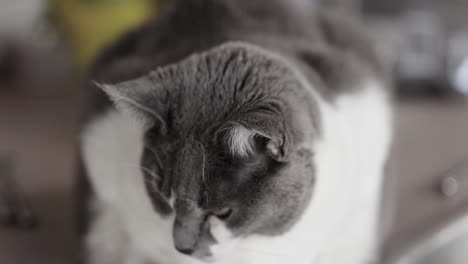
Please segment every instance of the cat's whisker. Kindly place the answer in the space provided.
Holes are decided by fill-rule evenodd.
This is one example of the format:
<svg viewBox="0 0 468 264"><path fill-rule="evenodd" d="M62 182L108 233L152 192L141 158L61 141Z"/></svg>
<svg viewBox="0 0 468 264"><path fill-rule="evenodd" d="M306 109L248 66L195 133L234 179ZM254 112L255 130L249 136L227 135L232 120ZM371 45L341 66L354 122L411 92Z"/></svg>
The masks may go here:
<svg viewBox="0 0 468 264"><path fill-rule="evenodd" d="M119 165L120 166L124 165L124 166L133 168L137 168L142 170L149 174L154 180L159 180L162 178L161 177L150 169L141 165L137 165L132 163L128 163L120 161L116 161L108 160L107 162ZM144 145L144 148L149 150L152 153L159 164L157 165L161 165L162 164L160 159L159 156L155 150L148 146ZM101 149L102 153L107 153L106 151L102 151ZM147 181L145 182L149 182L151 181Z"/></svg>
<svg viewBox="0 0 468 264"><path fill-rule="evenodd" d="M156 182L152 179L151 179L144 177L144 182L153 186L157 185L156 184Z"/></svg>
<svg viewBox="0 0 468 264"><path fill-rule="evenodd" d="M147 173L155 179L161 178L156 174L156 173L150 170L150 169L140 165L130 164L131 163L125 164L120 163L118 164L125 167L141 169Z"/></svg>
<svg viewBox="0 0 468 264"><path fill-rule="evenodd" d="M160 176L158 175L150 169L141 165L137 165L132 163L119 162L115 161L107 161L108 163L112 163L117 165L120 166L131 168L135 168L140 169L144 171L150 175L154 179L160 179Z"/></svg>
<svg viewBox="0 0 468 264"><path fill-rule="evenodd" d="M182 194L183 195L179 195L178 194L177 199L188 203L194 203L194 199L192 198L190 198L190 196Z"/></svg>
<svg viewBox="0 0 468 264"><path fill-rule="evenodd" d="M205 177L206 161L206 150L203 144L199 141L195 139L192 139L199 144L202 149L202 182L205 188L204 187L205 191L206 194L204 198L206 199L205 201L208 205L209 203L209 195L207 186Z"/></svg>
<svg viewBox="0 0 468 264"><path fill-rule="evenodd" d="M144 170L147 173L155 179L160 179L160 176L158 175L150 169L144 166L132 163L124 162L123 161L107 160L106 162L108 163L115 164L119 166L123 166L131 168L136 168ZM159 161L160 161L159 158L156 153L152 149L148 148L156 157L158 160ZM106 153L108 153L108 151L103 151L101 148L100 151L103 155Z"/></svg>
<svg viewBox="0 0 468 264"><path fill-rule="evenodd" d="M156 150L155 150L149 146L145 145L144 144L144 148L150 151L153 155L158 164L158 166L161 166L162 168L162 163L160 158Z"/></svg>

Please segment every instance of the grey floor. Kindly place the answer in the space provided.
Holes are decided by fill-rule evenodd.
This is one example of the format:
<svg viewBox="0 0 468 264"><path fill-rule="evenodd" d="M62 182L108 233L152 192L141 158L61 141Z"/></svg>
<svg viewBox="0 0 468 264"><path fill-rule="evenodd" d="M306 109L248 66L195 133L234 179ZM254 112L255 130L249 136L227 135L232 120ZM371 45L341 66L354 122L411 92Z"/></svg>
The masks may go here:
<svg viewBox="0 0 468 264"><path fill-rule="evenodd" d="M0 100L0 156L12 156L15 162L15 176L41 220L40 228L33 232L7 229L0 229L0 264L55 264L72 263L76 256L77 241L73 233L73 196L74 146L73 142L76 137L76 95L66 95L44 96L31 95L27 96L1 91ZM397 181L394 206L395 210L393 226L386 241L390 249L431 229L462 211L464 206L468 205L468 192L454 199L444 199L438 192L437 185L445 170L468 157L468 103L461 101L454 101L427 99L400 101L397 107L395 148L392 169Z"/></svg>

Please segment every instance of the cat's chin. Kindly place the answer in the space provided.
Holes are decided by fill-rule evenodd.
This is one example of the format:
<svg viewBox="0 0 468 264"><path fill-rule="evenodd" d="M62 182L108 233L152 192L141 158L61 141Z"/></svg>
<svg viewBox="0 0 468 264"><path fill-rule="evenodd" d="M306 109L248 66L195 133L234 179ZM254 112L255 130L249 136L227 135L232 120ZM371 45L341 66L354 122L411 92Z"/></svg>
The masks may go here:
<svg viewBox="0 0 468 264"><path fill-rule="evenodd" d="M179 253L182 258L184 259L191 260L188 262L182 262L185 263L194 263L198 264L209 263L219 263L219 261L223 259L224 254L222 254L227 252L223 251L219 251L218 247L216 247L210 246L210 247L200 250L201 249L196 250L193 254L189 255L184 255L186 254Z"/></svg>
<svg viewBox="0 0 468 264"><path fill-rule="evenodd" d="M218 262L216 261L220 259L213 256L204 256L202 257L195 257L199 260L204 263L213 263Z"/></svg>
<svg viewBox="0 0 468 264"><path fill-rule="evenodd" d="M228 245L220 244L216 244L210 247L209 252L211 253L207 254L201 253L196 253L190 257L199 261L200 264L203 263L218 263L231 253L233 249L233 246L229 243L225 243Z"/></svg>
<svg viewBox="0 0 468 264"><path fill-rule="evenodd" d="M183 255L182 258L189 262L182 262L185 263L190 263L203 264L218 263L223 259L222 257L218 255L206 254L194 254L189 256L187 255Z"/></svg>

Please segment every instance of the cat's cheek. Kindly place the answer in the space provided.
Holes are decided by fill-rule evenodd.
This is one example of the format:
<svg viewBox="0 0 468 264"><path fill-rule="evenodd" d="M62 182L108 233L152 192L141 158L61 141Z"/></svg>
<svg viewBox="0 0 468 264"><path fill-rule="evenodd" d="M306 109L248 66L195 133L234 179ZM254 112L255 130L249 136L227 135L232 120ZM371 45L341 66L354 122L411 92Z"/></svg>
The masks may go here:
<svg viewBox="0 0 468 264"><path fill-rule="evenodd" d="M223 244L221 243L227 242L233 239L233 235L232 234L227 227L225 222L221 220L216 217L212 216L209 220L211 234L215 239L218 244Z"/></svg>

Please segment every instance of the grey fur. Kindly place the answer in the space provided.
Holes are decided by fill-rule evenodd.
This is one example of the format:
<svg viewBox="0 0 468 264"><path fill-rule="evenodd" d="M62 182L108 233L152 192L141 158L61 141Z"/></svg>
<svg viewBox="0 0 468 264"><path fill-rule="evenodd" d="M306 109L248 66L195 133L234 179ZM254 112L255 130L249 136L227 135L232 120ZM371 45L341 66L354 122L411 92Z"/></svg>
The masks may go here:
<svg viewBox="0 0 468 264"><path fill-rule="evenodd" d="M161 17L130 34L108 49L96 64L92 78L103 85L103 91L92 85L86 101L90 104L85 120L90 119L112 107L108 95L125 111L129 111L145 121L148 129L145 135L145 149L142 154L142 165L156 172L157 178L144 170L148 191L156 212L162 215L175 214L174 233L175 246L180 250L198 256L209 256L208 245L216 243L207 229L207 219L213 210L228 207L233 209L232 215L225 221L235 236L248 236L252 234L275 236L287 231L299 218L311 199L315 180L312 143L320 134L320 115L311 93L317 92L332 101L336 94L350 92L353 83L369 74L383 74L372 48L362 33L349 23L323 12L301 9L292 2L281 0L180 0L171 5ZM255 137L255 154L247 158L230 154L225 135L236 124L258 133ZM173 194L177 200L172 209L168 202ZM306 85L302 77L311 85Z"/></svg>
<svg viewBox="0 0 468 264"><path fill-rule="evenodd" d="M172 192L176 198L174 232L176 247L196 249L196 255L206 251L207 245L201 246L203 241L211 242L209 234L199 232L205 228L207 216L214 210L224 207L233 208L234 213L226 222L235 235L244 236L254 233L277 235L287 230L297 219L309 201L314 181L314 173L309 151L299 149L306 137L312 139L319 129L311 119L317 120L316 107L308 89L301 83L294 72L280 59L257 47L240 43L229 43L192 56L178 63L162 67L142 77L105 88L117 104L133 113L138 111L140 118L150 124L145 140L148 151L144 152L142 163L147 168L153 168L162 179L155 179L146 172L148 188L156 210L162 214L171 213L161 194L168 200ZM230 154L223 135L235 123L256 131L261 131L257 138L257 153L252 157L243 158ZM266 145L273 141L278 142L278 155L267 152ZM308 124L300 124L303 119L309 120Z"/></svg>

